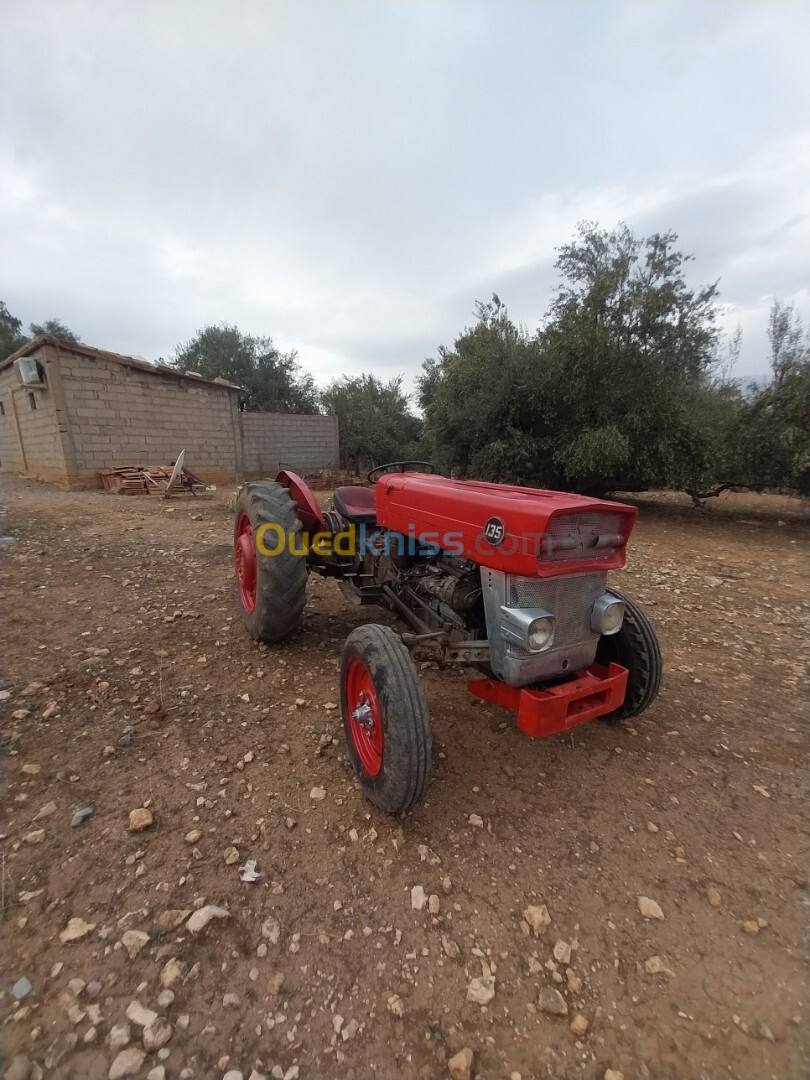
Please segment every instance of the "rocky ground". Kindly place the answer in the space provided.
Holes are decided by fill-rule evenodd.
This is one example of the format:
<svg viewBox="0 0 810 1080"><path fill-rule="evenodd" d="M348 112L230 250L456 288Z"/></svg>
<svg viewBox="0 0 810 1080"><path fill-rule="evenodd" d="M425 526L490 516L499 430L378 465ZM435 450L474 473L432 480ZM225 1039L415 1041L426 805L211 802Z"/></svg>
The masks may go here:
<svg viewBox="0 0 810 1080"><path fill-rule="evenodd" d="M7 481L1 522L4 620L2 891L2 1047L5 1077L287 1078L579 1077L797 1077L807 1074L805 731L801 700L807 607L806 521L763 503L725 502L702 512L666 499L644 503L627 571L614 580L646 606L663 640L667 675L659 702L624 728L596 722L555 738L533 741L518 733L510 715L471 699L460 672L428 670L423 673L434 729L434 773L427 801L404 818L389 819L365 803L348 767L336 701L340 643L355 624L388 614L348 606L333 583L313 581L303 632L279 649L256 646L243 632L231 585L231 523L225 498L161 500L59 492L22 481Z"/></svg>

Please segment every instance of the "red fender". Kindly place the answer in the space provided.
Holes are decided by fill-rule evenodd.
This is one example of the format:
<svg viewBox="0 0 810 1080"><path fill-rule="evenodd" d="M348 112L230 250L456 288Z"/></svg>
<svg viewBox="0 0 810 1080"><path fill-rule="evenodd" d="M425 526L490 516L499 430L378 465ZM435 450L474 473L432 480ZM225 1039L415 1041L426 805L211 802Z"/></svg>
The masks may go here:
<svg viewBox="0 0 810 1080"><path fill-rule="evenodd" d="M275 478L276 482L287 488L298 509L298 515L304 527L304 531L311 536L318 532L329 531L321 509L312 491L302 478L290 470L280 470Z"/></svg>

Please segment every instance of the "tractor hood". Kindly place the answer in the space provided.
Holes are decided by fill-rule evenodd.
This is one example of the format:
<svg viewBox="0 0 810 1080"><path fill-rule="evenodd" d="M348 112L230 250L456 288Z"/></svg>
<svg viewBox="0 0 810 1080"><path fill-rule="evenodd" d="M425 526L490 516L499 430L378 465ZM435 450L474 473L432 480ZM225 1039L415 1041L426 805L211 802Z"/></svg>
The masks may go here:
<svg viewBox="0 0 810 1080"><path fill-rule="evenodd" d="M376 514L378 524L392 531L418 538L424 545L434 545L451 554L465 557L486 567L525 577L542 577L619 568L625 565L626 545L637 515L634 506L555 491L471 481L460 481L429 474L405 473L384 475L376 483Z"/></svg>

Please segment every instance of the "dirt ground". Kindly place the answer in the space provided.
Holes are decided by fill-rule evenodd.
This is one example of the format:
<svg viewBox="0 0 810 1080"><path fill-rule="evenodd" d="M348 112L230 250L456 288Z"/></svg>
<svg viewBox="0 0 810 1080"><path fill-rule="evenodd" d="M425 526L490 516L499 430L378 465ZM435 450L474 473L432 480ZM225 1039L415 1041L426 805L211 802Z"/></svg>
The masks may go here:
<svg viewBox="0 0 810 1080"><path fill-rule="evenodd" d="M365 802L348 766L336 702L341 642L355 625L392 616L347 605L334 582L311 581L304 629L282 648L257 647L243 631L232 584L231 523L225 496L172 501L61 491L7 479L0 529L3 584L3 865L1 997L3 1066L11 1077L176 1077L425 1078L448 1076L449 1059L468 1046L478 1077L677 1077L800 1078L808 1071L806 721L802 700L808 607L807 524L794 504L730 497L702 511L670 498L643 501L627 570L612 579L645 606L661 637L666 671L661 697L651 710L624 728L597 721L551 739L531 740L517 731L511 715L470 698L462 671L425 670L423 678L434 725L434 769L427 801L403 818L389 819ZM539 937L525 931L524 909L546 904L552 923ZM185 924L188 913L209 904L227 912L195 934ZM470 982L494 976L494 997L484 1006L467 999ZM130 812L145 806L154 820L142 833L129 832ZM549 1014L537 1002L559 989L568 1015ZM239 866L252 857L262 875L254 884L240 881ZM656 900L664 919L643 918L638 898ZM414 885L435 898L420 911L411 906ZM71 816L85 806L94 815L74 828Z"/></svg>

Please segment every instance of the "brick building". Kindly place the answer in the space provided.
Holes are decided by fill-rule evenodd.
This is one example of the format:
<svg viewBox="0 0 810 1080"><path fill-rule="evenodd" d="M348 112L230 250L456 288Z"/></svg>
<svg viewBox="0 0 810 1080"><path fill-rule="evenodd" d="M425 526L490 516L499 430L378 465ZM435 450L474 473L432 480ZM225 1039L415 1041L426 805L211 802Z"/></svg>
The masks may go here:
<svg viewBox="0 0 810 1080"><path fill-rule="evenodd" d="M187 465L206 481L220 483L271 475L282 464L304 472L339 463L337 419L331 416L240 412L238 387L222 379L210 380L163 365L41 336L0 363L0 469L23 474L71 488L99 487L100 468L133 464L168 464L185 448Z"/></svg>

